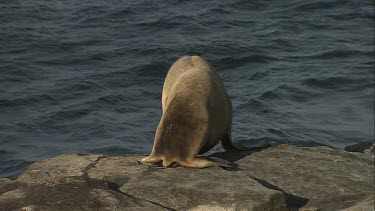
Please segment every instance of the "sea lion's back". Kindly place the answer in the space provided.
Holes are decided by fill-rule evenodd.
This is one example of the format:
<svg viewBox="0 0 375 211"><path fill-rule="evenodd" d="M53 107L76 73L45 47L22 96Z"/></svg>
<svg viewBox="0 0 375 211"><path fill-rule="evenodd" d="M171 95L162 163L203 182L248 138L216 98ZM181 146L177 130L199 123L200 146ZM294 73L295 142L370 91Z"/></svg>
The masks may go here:
<svg viewBox="0 0 375 211"><path fill-rule="evenodd" d="M171 91L176 82L178 81L181 76L185 74L189 74L190 71L195 72L197 72L198 69L200 71L204 74L196 74L197 77L205 77L205 72L213 71L212 70L212 68L210 64L200 56L183 56L174 63L169 70L165 79L163 87L162 100L163 109L163 113L165 112L165 108L166 102Z"/></svg>

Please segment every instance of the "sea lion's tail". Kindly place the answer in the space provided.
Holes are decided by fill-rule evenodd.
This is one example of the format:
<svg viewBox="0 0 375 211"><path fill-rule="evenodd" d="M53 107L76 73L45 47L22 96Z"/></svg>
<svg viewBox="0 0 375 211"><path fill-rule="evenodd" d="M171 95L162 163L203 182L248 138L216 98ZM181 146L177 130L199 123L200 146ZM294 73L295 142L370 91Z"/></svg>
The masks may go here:
<svg viewBox="0 0 375 211"><path fill-rule="evenodd" d="M222 145L226 152L227 151L251 151L265 149L271 147L271 144L267 144L262 146L256 147L245 147L237 146L232 143L232 140L231 135L227 134L229 135L224 135L221 141L222 141Z"/></svg>
<svg viewBox="0 0 375 211"><path fill-rule="evenodd" d="M224 147L224 144L223 146L226 152L227 151L252 151L266 149L272 146L271 144L267 144L262 146L254 147L247 147L237 146L232 144L230 147Z"/></svg>

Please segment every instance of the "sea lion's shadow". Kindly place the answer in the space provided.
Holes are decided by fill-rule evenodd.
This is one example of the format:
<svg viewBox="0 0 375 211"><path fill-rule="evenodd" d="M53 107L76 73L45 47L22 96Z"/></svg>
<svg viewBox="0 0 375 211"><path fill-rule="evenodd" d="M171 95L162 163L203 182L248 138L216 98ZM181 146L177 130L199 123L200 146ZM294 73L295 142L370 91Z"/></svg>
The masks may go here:
<svg viewBox="0 0 375 211"><path fill-rule="evenodd" d="M245 157L249 156L254 153L257 152L259 152L268 148L268 147L264 148L255 150L233 151L217 152L212 154L208 156L209 157L207 158L220 163L224 163L227 165L220 166L222 165L217 165L220 167L225 170L232 171L237 171L241 170L238 163L234 163Z"/></svg>
<svg viewBox="0 0 375 211"><path fill-rule="evenodd" d="M217 158L225 161L234 167L229 168L225 166L218 166L222 168L222 169L230 171L237 171L242 170L236 162L240 160L245 157L249 156L255 152L259 152L270 147L269 145L268 147L260 149L254 150L241 151L225 152L220 152L214 153L208 156L209 160L211 158L217 159ZM305 198L295 195L286 192L280 188L270 183L265 180L260 179L253 176L248 176L253 179L263 186L267 188L275 190L280 191L286 196L286 202L288 207L292 210L297 210L307 204L309 200L308 198Z"/></svg>

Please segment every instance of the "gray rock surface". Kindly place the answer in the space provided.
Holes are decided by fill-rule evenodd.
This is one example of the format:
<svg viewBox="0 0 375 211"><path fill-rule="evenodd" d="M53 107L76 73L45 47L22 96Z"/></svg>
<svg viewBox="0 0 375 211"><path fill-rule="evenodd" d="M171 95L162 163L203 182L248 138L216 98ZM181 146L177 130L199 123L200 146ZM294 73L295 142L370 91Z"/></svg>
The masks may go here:
<svg viewBox="0 0 375 211"><path fill-rule="evenodd" d="M373 211L374 209L374 195L372 195L368 197L361 201L357 204L348 208L341 210L342 211Z"/></svg>
<svg viewBox="0 0 375 211"><path fill-rule="evenodd" d="M350 208L367 207L373 206L374 177L374 160L373 156L336 150L326 147L301 148L285 145L256 152L226 153L215 153L211 157L220 158L231 162L230 166L224 165L203 169L190 169L181 167L165 168L140 163L141 155L115 156L72 154L63 155L43 161L35 163L16 180L0 179L0 210L299 210L346 210Z"/></svg>
<svg viewBox="0 0 375 211"><path fill-rule="evenodd" d="M281 145L276 149L265 150L253 156L247 156L236 162L243 168L243 172L271 189L279 190L285 192L289 197L288 204L298 206L305 204L306 207L317 207L321 210L333 210L342 209L356 203L372 194L374 190L374 160L372 156L358 153L350 153L333 149L328 147L321 147L301 148L285 145Z"/></svg>
<svg viewBox="0 0 375 211"><path fill-rule="evenodd" d="M357 143L350 145L346 147L345 146L345 151L352 152L361 152L367 154L374 155L374 149L375 143L373 142L360 142L358 143Z"/></svg>

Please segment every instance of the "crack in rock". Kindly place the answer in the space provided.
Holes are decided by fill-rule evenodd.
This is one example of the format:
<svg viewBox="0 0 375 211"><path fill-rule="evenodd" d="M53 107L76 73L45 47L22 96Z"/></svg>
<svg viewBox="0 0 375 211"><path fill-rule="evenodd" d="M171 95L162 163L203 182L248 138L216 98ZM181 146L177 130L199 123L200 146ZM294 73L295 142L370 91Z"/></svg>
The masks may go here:
<svg viewBox="0 0 375 211"><path fill-rule="evenodd" d="M126 193L121 191L120 188L121 186L119 184L112 182L107 182L108 186L108 188L112 190L125 195L131 198L141 200L146 201L155 205L162 207L164 209L175 211L175 209L168 207L165 206L156 202L149 200L133 196L133 195Z"/></svg>
<svg viewBox="0 0 375 211"><path fill-rule="evenodd" d="M156 202L155 202L145 199L140 198L121 191L120 188L121 186L117 183L109 181L107 181L97 180L89 177L88 172L88 171L96 166L99 161L105 158L107 158L107 156L99 156L95 161L91 163L83 170L83 174L82 176L86 183L91 187L93 187L103 189L107 188L116 192L119 193L123 194L132 199L135 204L142 205L138 203L137 202L137 200L147 201L148 202L167 210L171 210L174 211L175 209L168 207L165 206Z"/></svg>
<svg viewBox="0 0 375 211"><path fill-rule="evenodd" d="M85 180L87 179L85 178L89 178L90 179L88 175L88 172L90 169L95 167L99 161L105 158L107 158L107 156L98 156L96 160L85 167L85 169L83 169L83 175L82 175Z"/></svg>
<svg viewBox="0 0 375 211"><path fill-rule="evenodd" d="M292 210L297 210L302 207L306 205L309 200L309 199L294 195L291 194L286 192L282 189L264 180L257 178L253 176L249 175L249 177L253 179L263 186L264 187L274 190L282 192L285 195L286 199L286 206Z"/></svg>

